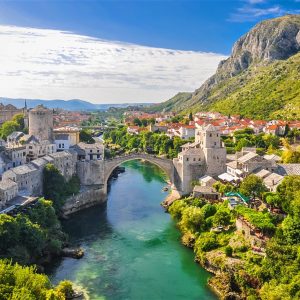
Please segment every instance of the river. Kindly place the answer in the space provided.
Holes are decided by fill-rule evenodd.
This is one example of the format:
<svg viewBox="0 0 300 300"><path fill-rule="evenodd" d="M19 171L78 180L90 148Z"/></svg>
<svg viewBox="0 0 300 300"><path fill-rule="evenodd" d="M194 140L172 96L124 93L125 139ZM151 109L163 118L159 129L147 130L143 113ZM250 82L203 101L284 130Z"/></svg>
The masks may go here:
<svg viewBox="0 0 300 300"><path fill-rule="evenodd" d="M131 161L122 165L127 169L116 180L112 180L107 205L97 206L75 214L68 221L64 222L64 230L69 234L71 242L75 245L80 245L85 251L85 256L79 260L65 258L55 264L51 272L51 278L54 283L64 279L68 279L86 287L92 300L102 299L113 300L193 300L217 299L207 286L208 273L193 261L193 252L180 244L180 235L169 215L165 213L159 203L167 196L161 189L166 185L164 175L159 168L152 164L139 161Z"/></svg>

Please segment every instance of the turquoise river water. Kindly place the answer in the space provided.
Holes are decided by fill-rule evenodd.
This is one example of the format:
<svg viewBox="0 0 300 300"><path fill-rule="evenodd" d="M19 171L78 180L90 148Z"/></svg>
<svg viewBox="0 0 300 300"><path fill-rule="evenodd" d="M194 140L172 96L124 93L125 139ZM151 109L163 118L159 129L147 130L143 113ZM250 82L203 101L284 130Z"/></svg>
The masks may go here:
<svg viewBox="0 0 300 300"><path fill-rule="evenodd" d="M64 279L72 280L87 289L92 300L102 299L113 300L204 300L217 299L207 286L208 273L193 261L193 252L180 244L180 234L171 218L161 207L160 203L167 195L161 190L166 185L164 175L159 168L152 164L139 161L132 161L123 164L127 171L111 182L107 204L91 208L76 214L64 223L64 229L68 233L73 244L81 246L85 251L85 256L79 260L66 258L56 263L51 272L51 278L54 283Z"/></svg>

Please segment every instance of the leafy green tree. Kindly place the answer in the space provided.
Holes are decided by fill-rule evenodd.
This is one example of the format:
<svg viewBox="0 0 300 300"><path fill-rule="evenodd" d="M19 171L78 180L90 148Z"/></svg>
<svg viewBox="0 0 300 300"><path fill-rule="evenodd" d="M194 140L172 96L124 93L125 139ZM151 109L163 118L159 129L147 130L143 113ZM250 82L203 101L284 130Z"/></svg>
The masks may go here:
<svg viewBox="0 0 300 300"><path fill-rule="evenodd" d="M8 121L4 122L0 129L0 135L2 139L6 140L9 135L15 131L18 131L19 127L19 124L15 121Z"/></svg>
<svg viewBox="0 0 300 300"><path fill-rule="evenodd" d="M246 196L259 197L261 197L262 193L267 191L267 189L264 184L261 178L253 174L251 174L247 176L242 182L239 189L242 194Z"/></svg>
<svg viewBox="0 0 300 300"><path fill-rule="evenodd" d="M12 264L10 261L0 260L0 299L25 300L65 300L66 298L64 293L63 293L58 286L57 290L52 287L50 281L46 275L38 274L34 267L23 267L17 264Z"/></svg>
<svg viewBox="0 0 300 300"><path fill-rule="evenodd" d="M53 201L53 205L55 209L59 211L63 205L65 200L66 194L66 188L65 190L66 184L65 179L58 169L52 164L46 164L43 171L43 186L44 196L46 199L50 199Z"/></svg>
<svg viewBox="0 0 300 300"><path fill-rule="evenodd" d="M95 141L92 136L91 132L85 129L82 129L79 134L80 143L81 142L83 142L89 144L94 144L95 142Z"/></svg>
<svg viewBox="0 0 300 300"><path fill-rule="evenodd" d="M180 221L179 225L182 231L185 232L189 231L195 233L193 232L197 232L204 223L204 220L201 208L195 207L188 207L183 210L182 215L181 221Z"/></svg>
<svg viewBox="0 0 300 300"><path fill-rule="evenodd" d="M292 214L293 213L293 209L299 207L291 205L292 201L297 197L298 193L300 190L300 176L295 175L291 175L289 176L285 176L283 180L279 186L277 188L277 192L279 196L282 201L281 207L283 210Z"/></svg>
<svg viewBox="0 0 300 300"><path fill-rule="evenodd" d="M137 126L142 126L142 121L138 118L136 118L133 120L133 124Z"/></svg>
<svg viewBox="0 0 300 300"><path fill-rule="evenodd" d="M206 252L214 249L218 247L219 244L218 243L216 234L212 232L206 232L202 234L201 234L196 241L195 246L195 250L196 254L199 254L201 252Z"/></svg>
<svg viewBox="0 0 300 300"><path fill-rule="evenodd" d="M187 205L184 200L175 200L168 209L168 211L174 219L179 220L181 219L182 215L182 214L184 210L187 206Z"/></svg>
<svg viewBox="0 0 300 300"><path fill-rule="evenodd" d="M12 121L16 122L18 125L18 130L20 131L24 131L25 127L24 119L24 115L22 114L19 114L15 115L12 119Z"/></svg>
<svg viewBox="0 0 300 300"><path fill-rule="evenodd" d="M72 299L74 296L74 291L73 287L72 282L65 280L63 281L61 281L55 289L59 294L63 294L66 299Z"/></svg>
<svg viewBox="0 0 300 300"><path fill-rule="evenodd" d="M232 257L233 250L231 246L230 247L229 245L225 247L225 255L228 257Z"/></svg>
<svg viewBox="0 0 300 300"><path fill-rule="evenodd" d="M18 243L20 236L18 225L15 219L11 216L4 214L0 214L0 252L4 253L6 249L12 247Z"/></svg>
<svg viewBox="0 0 300 300"><path fill-rule="evenodd" d="M214 214L213 219L213 224L216 226L225 226L230 224L231 219L231 215L229 210L224 208L221 208Z"/></svg>

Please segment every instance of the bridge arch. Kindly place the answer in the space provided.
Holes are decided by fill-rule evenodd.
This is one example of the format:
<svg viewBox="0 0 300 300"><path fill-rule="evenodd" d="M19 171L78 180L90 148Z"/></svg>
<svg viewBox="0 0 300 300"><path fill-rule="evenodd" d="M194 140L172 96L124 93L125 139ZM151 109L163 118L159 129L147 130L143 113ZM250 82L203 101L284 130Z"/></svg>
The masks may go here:
<svg viewBox="0 0 300 300"><path fill-rule="evenodd" d="M104 162L104 185L107 186L107 182L111 174L116 167L127 161L136 160L145 160L156 165L164 171L168 177L171 183L173 184L174 178L174 168L172 160L168 159L160 158L156 156L148 154L129 154L131 155L126 155L118 156L114 158L110 159L106 159Z"/></svg>

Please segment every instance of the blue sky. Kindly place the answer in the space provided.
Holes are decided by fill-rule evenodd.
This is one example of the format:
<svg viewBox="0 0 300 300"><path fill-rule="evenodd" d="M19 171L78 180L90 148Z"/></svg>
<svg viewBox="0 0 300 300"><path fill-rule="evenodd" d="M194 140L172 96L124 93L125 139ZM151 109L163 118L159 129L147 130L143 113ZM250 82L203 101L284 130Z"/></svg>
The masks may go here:
<svg viewBox="0 0 300 300"><path fill-rule="evenodd" d="M240 36L246 32L257 22L263 19L277 16L287 13L300 12L300 1L294 0L277 1L267 0L238 0L234 1L220 0L199 0L195 1L189 0L151 0L122 1L114 0L106 1L100 0L86 1L74 1L68 0L58 1L42 0L28 1L20 0L18 1L0 1L0 24L4 24L52 29L68 30L81 34L88 35L110 40L115 40L156 47L186 50L209 51L225 54L229 54L233 43Z"/></svg>
<svg viewBox="0 0 300 300"><path fill-rule="evenodd" d="M158 102L166 100L181 91L193 91L215 72L218 63L229 55L234 42L258 22L264 19L280 16L289 13L300 13L300 0L275 1L271 0L241 0L231 1L223 0L199 1L180 0L142 0L130 1L110 0L78 1L66 0L0 1L0 97L49 99L83 99L98 103L142 102Z"/></svg>

